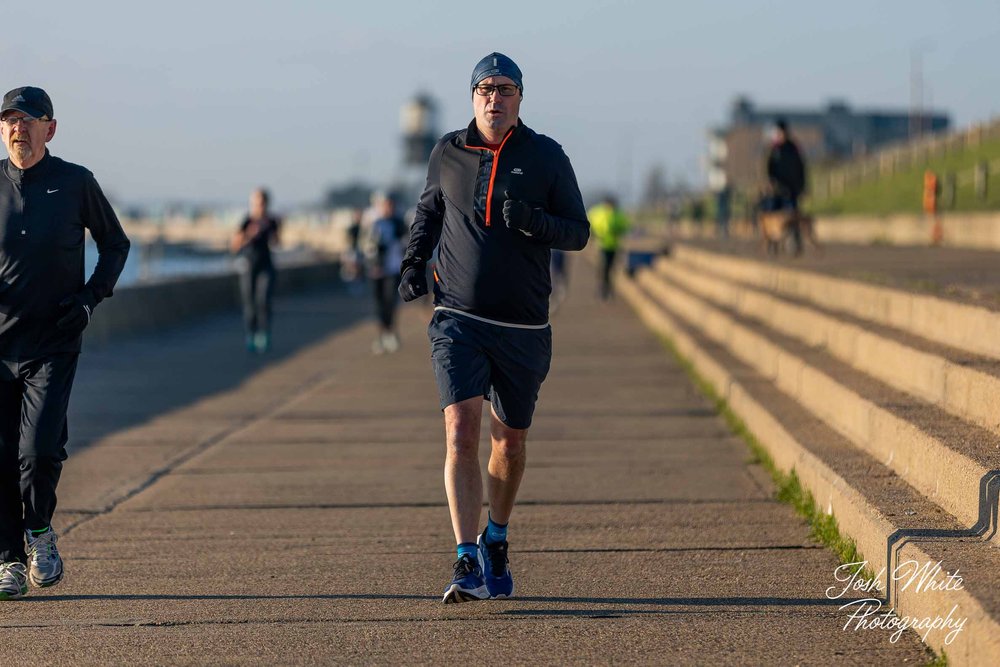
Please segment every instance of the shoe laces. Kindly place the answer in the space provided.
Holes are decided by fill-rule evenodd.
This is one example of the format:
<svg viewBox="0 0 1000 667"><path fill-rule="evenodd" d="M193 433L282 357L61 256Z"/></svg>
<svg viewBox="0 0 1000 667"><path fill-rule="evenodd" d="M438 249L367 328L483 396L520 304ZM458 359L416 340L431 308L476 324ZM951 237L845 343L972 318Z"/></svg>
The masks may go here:
<svg viewBox="0 0 1000 667"><path fill-rule="evenodd" d="M0 582L10 577L24 579L26 576L26 568L24 564L19 562L6 562L4 563L0 563Z"/></svg>
<svg viewBox="0 0 1000 667"><path fill-rule="evenodd" d="M486 551L489 562L489 568L491 573L495 573L499 576L503 575L509 562L507 553L508 549L508 542L504 540L499 542L486 542Z"/></svg>
<svg viewBox="0 0 1000 667"><path fill-rule="evenodd" d="M29 555L36 566L42 567L49 564L49 562L57 552L55 545L56 539L56 535L54 531L51 530L30 539L28 547Z"/></svg>
<svg viewBox="0 0 1000 667"><path fill-rule="evenodd" d="M454 563L454 570L455 576L459 578L476 573L478 567L478 563L474 559L467 555L463 555Z"/></svg>

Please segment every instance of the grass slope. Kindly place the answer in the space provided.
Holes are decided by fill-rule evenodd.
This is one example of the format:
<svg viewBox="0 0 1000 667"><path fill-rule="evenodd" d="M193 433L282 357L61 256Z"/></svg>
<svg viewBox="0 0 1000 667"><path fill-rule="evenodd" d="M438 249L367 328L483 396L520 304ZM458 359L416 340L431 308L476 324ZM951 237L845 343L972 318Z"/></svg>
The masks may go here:
<svg viewBox="0 0 1000 667"><path fill-rule="evenodd" d="M950 171L957 175L955 204L953 208L944 210L965 211L1000 211L1000 169L990 174L987 200L981 200L976 197L971 174L976 164L984 160L988 162L1000 159L1000 139L992 139L964 152L934 157L925 165L907 167L890 176L874 179L846 189L842 195L821 200L810 201L807 205L812 213L831 215L866 215L885 216L898 213L922 213L923 173L928 169L935 171L941 177ZM824 178L821 172L816 178Z"/></svg>

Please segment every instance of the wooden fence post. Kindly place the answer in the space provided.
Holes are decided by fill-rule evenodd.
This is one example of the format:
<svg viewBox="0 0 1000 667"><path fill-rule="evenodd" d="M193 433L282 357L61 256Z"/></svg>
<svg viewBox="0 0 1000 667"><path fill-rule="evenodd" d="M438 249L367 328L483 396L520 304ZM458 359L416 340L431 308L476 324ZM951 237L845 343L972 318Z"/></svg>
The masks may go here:
<svg viewBox="0 0 1000 667"><path fill-rule="evenodd" d="M976 196L980 201L985 201L988 195L989 165L987 161L981 161L976 165L974 175L974 184Z"/></svg>
<svg viewBox="0 0 1000 667"><path fill-rule="evenodd" d="M954 210L957 202L957 190L956 175L954 171L950 171L945 173L942 180L940 208L943 210Z"/></svg>

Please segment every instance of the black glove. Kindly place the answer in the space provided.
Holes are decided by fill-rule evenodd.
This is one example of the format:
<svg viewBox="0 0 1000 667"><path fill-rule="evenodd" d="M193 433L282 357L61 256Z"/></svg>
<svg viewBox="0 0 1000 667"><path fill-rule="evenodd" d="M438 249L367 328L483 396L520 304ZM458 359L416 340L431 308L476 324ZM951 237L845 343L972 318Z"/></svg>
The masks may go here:
<svg viewBox="0 0 1000 667"><path fill-rule="evenodd" d="M92 313L96 303L89 291L85 289L80 292L61 301L59 305L64 314L57 322L57 327L62 330L77 332L81 332L89 325Z"/></svg>
<svg viewBox="0 0 1000 667"><path fill-rule="evenodd" d="M424 266L409 266L402 274L398 291L404 302L412 301L428 293L428 288L425 270Z"/></svg>
<svg viewBox="0 0 1000 667"><path fill-rule="evenodd" d="M506 199L503 205L503 217L508 228L512 229L516 229L530 236L536 234L539 230L539 225L538 218L535 214L534 209L527 204L519 200L511 199L509 192L505 190L505 195Z"/></svg>

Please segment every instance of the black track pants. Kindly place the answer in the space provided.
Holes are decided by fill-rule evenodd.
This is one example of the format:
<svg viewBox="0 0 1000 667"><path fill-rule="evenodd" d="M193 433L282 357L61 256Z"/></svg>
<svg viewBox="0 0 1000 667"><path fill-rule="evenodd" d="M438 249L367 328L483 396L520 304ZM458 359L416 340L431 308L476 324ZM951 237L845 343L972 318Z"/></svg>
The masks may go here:
<svg viewBox="0 0 1000 667"><path fill-rule="evenodd" d="M65 447L68 441L67 408L77 365L78 353L55 355L31 362L0 361L0 562L25 561L24 529L43 529L49 526L56 507L56 489L66 455Z"/></svg>

